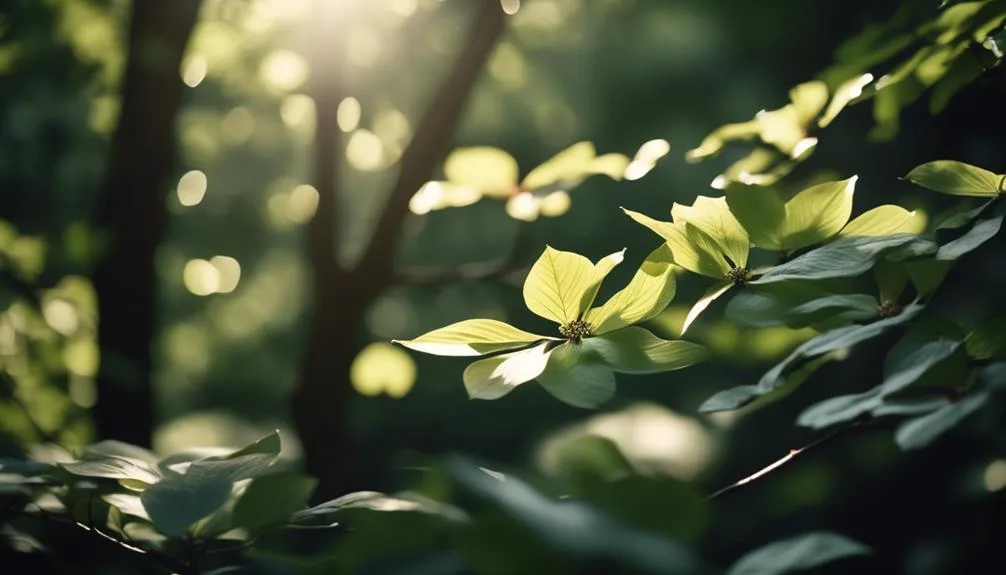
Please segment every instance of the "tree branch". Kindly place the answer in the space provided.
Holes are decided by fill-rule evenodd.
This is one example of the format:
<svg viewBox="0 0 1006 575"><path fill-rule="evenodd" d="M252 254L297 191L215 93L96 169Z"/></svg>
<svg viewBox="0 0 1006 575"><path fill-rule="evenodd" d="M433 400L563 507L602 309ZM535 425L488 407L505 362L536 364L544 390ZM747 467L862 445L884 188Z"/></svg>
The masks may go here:
<svg viewBox="0 0 1006 575"><path fill-rule="evenodd" d="M829 442L839 436L853 429L863 425L864 421L856 421L852 423L838 428L810 443L802 447L790 450L787 454L756 472L710 494L707 499L714 499L743 488L804 455L809 451L813 450Z"/></svg>
<svg viewBox="0 0 1006 575"><path fill-rule="evenodd" d="M320 198L315 213L308 226L308 245L315 275L315 285L316 293L331 289L332 271L337 264L341 234L340 218L341 136L338 124L338 108L344 96L340 75L342 71L343 57L342 41L331 41L330 37L334 26L338 23L338 3L320 1L312 30L313 44L309 53L311 74L308 93L315 103L316 113L315 147L313 158L313 179Z"/></svg>
<svg viewBox="0 0 1006 575"><path fill-rule="evenodd" d="M444 156L459 123L465 103L478 76L504 28L505 16L498 0L480 0L482 4L467 43L454 66L436 94L427 112L421 121L414 137L402 155L398 178L357 267L368 275L386 276L391 275L395 251L403 223L409 212L408 204L413 194L429 179L435 165Z"/></svg>
<svg viewBox="0 0 1006 575"><path fill-rule="evenodd" d="M462 265L452 270L416 268L394 272L391 283L395 285L428 286L439 286L458 282L496 280L505 278L509 274L516 272L525 267L526 252L532 243L531 226L528 222L522 222L519 228L510 253L506 258L496 261L470 263Z"/></svg>

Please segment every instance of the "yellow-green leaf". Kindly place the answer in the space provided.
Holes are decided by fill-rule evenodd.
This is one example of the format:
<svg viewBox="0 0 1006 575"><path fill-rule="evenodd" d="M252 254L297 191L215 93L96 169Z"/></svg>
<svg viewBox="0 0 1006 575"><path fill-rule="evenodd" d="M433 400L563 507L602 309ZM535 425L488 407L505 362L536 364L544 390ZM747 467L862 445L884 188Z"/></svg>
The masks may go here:
<svg viewBox="0 0 1006 575"><path fill-rule="evenodd" d="M630 162L630 158L624 154L616 153L608 153L594 158L590 165L590 172L594 174L603 174L615 180L621 180L624 176L626 169Z"/></svg>
<svg viewBox="0 0 1006 575"><path fill-rule="evenodd" d="M699 146L687 152L685 157L688 162L694 163L715 155L722 149L726 142L737 140L749 140L757 136L762 129L757 119L753 119L746 122L727 124L718 128L711 133L701 142Z"/></svg>
<svg viewBox="0 0 1006 575"><path fill-rule="evenodd" d="M692 306L687 315L681 329L681 335L684 335L690 326L709 305L729 290L734 284L730 281L716 285L709 290Z"/></svg>
<svg viewBox="0 0 1006 575"><path fill-rule="evenodd" d="M614 295L600 307L589 310L584 318L592 326L594 334L601 335L650 318L662 311L674 297L676 286L672 253L666 242L651 253L643 262L627 286Z"/></svg>
<svg viewBox="0 0 1006 575"><path fill-rule="evenodd" d="M671 211L674 223L684 223L696 228L713 240L723 253L738 267L745 267L747 263L750 241L747 233L730 210L725 197L714 198L703 196L697 196L692 206L687 206L675 203Z"/></svg>
<svg viewBox="0 0 1006 575"><path fill-rule="evenodd" d="M863 90L869 83L873 81L873 74L866 73L862 75L854 77L844 82L837 87L833 96L825 112L818 121L818 126L822 128L828 126L847 105L862 94Z"/></svg>
<svg viewBox="0 0 1006 575"><path fill-rule="evenodd" d="M538 377L546 367L550 353L547 342L529 349L496 356L476 361L469 365L463 372L464 385L471 399L497 399L507 394L519 385Z"/></svg>
<svg viewBox="0 0 1006 575"><path fill-rule="evenodd" d="M579 177L591 172L596 155L595 147L590 141L583 141L575 144L557 154L532 170L521 182L521 188L528 190L533 190L546 187L568 178Z"/></svg>
<svg viewBox="0 0 1006 575"><path fill-rule="evenodd" d="M726 188L726 200L730 210L747 232L752 243L761 248L772 250L782 250L780 234L786 215L786 205L773 189L759 186L747 186L740 184L734 184Z"/></svg>
<svg viewBox="0 0 1006 575"><path fill-rule="evenodd" d="M624 260L625 248L620 251L609 255L601 259L598 263L594 265L592 278L588 289L584 292L580 306L580 310L588 310L593 303L601 284L606 276L619 264Z"/></svg>
<svg viewBox="0 0 1006 575"><path fill-rule="evenodd" d="M506 197L518 181L518 166L516 161L509 153L497 148L485 146L457 148L449 154L444 163L444 171L447 179L452 183L473 188L486 195L497 197Z"/></svg>
<svg viewBox="0 0 1006 575"><path fill-rule="evenodd" d="M530 270L523 287L523 296L528 309L541 317L563 324L578 319L583 311L584 297L594 281L594 265L584 256L570 252L560 251L547 246L545 250Z"/></svg>
<svg viewBox="0 0 1006 575"><path fill-rule="evenodd" d="M844 227L838 234L843 237L858 236L876 236L891 235L897 233L917 233L921 232L916 224L921 220L914 210L910 212L899 206L893 205L883 205L866 212L855 218Z"/></svg>
<svg viewBox="0 0 1006 575"><path fill-rule="evenodd" d="M857 175L845 180L823 183L811 187L794 196L786 205L786 215L781 232L783 249L794 250L818 243L837 234L846 225L851 215L854 191Z"/></svg>
<svg viewBox="0 0 1006 575"><path fill-rule="evenodd" d="M789 94L799 120L801 124L806 124L815 118L828 102L828 90L827 86L824 82L817 80L800 84L791 89Z"/></svg>
<svg viewBox="0 0 1006 575"><path fill-rule="evenodd" d="M905 176L906 180L931 190L951 195L968 196L993 197L998 195L1004 191L1004 176L966 163L950 160L939 160L920 165L912 170Z"/></svg>
<svg viewBox="0 0 1006 575"><path fill-rule="evenodd" d="M455 323L432 331L411 340L394 340L399 344L417 351L444 356L477 356L522 346L546 338L542 336L524 331L497 320L487 319L471 319Z"/></svg>

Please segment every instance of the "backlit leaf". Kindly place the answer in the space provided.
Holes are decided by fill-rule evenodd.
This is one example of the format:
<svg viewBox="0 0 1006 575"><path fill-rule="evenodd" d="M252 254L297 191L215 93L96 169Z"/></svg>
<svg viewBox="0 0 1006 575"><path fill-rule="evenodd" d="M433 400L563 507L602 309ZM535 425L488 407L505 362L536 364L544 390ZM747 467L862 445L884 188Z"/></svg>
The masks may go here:
<svg viewBox="0 0 1006 575"><path fill-rule="evenodd" d="M485 146L478 146L454 149L446 158L444 164L444 172L447 180L454 184L473 188L486 195L497 197L506 197L518 181L519 168L516 161L509 153L497 148Z"/></svg>
<svg viewBox="0 0 1006 575"><path fill-rule="evenodd" d="M464 385L471 399L497 399L509 393L519 385L538 377L546 367L551 352L547 349L550 343L546 342L529 349L505 354L476 361L469 365L463 372Z"/></svg>
<svg viewBox="0 0 1006 575"><path fill-rule="evenodd" d="M701 232L697 230L693 230L690 237L686 225L656 220L640 213L622 208L629 217L653 231L665 240L673 256L674 264L698 274L710 277L721 278L730 269L721 255L707 252L705 248L716 249L715 244ZM697 243L691 240L698 239Z"/></svg>
<svg viewBox="0 0 1006 575"><path fill-rule="evenodd" d="M297 474L277 474L255 478L235 503L232 518L233 526L254 531L286 522L292 514L304 509L317 483L317 479Z"/></svg>
<svg viewBox="0 0 1006 575"><path fill-rule="evenodd" d="M579 310L587 310L592 306L597 293L604 278L619 264L624 260L625 249L619 251L604 257L593 267L593 272L589 287L585 291L579 306Z"/></svg>
<svg viewBox="0 0 1006 575"><path fill-rule="evenodd" d="M739 183L726 187L726 200L730 210L747 232L753 244L764 249L775 250L782 250L780 235L783 222L786 217L786 205L773 189L759 186L746 186Z"/></svg>
<svg viewBox="0 0 1006 575"><path fill-rule="evenodd" d="M946 194L964 196L980 196L991 197L996 196L1003 192L1003 176L975 166L954 160L938 160L920 165L910 171L904 178L911 182L931 190Z"/></svg>
<svg viewBox="0 0 1006 575"><path fill-rule="evenodd" d="M596 155L596 151L592 142L583 141L572 145L530 171L521 182L521 188L528 190L534 190L548 186L565 179L578 177L582 178L584 174L591 173Z"/></svg>
<svg viewBox="0 0 1006 575"><path fill-rule="evenodd" d="M845 180L818 184L800 192L786 203L786 215L780 231L782 247L787 250L795 250L821 242L837 234L848 222L851 214L854 191L858 175Z"/></svg>
<svg viewBox="0 0 1006 575"><path fill-rule="evenodd" d="M691 325L708 306L725 293L734 285L730 280L714 286L707 291L690 309L685 319L681 329L682 336Z"/></svg>
<svg viewBox="0 0 1006 575"><path fill-rule="evenodd" d="M837 87L831 100L825 112L818 121L818 126L822 128L827 127L850 102L861 95L865 86L872 82L873 78L872 74L867 73L848 79Z"/></svg>
<svg viewBox="0 0 1006 575"><path fill-rule="evenodd" d="M594 335L602 335L620 328L650 319L664 309L674 297L676 286L672 253L666 242L649 254L640 266L627 286L615 294L599 307L589 310L583 319L592 325Z"/></svg>
<svg viewBox="0 0 1006 575"><path fill-rule="evenodd" d="M684 223L699 230L711 239L736 267L745 267L747 263L750 241L747 233L730 210L725 197L716 198L697 196L691 207L675 203L671 209L672 218L675 223Z"/></svg>
<svg viewBox="0 0 1006 575"><path fill-rule="evenodd" d="M841 237L864 236L883 236L898 233L917 233L921 232L916 223L921 220L914 211L910 212L899 206L891 205L881 205L858 216L848 223L839 233Z"/></svg>
<svg viewBox="0 0 1006 575"><path fill-rule="evenodd" d="M523 331L498 320L486 319L470 319L455 323L432 331L411 340L394 340L399 344L417 351L445 356L477 356L523 346L545 338L538 335Z"/></svg>
<svg viewBox="0 0 1006 575"><path fill-rule="evenodd" d="M578 319L583 311L584 294L590 289L594 278L594 265L584 256L570 252L559 251L547 246L543 253L531 268L523 286L523 296L528 309L541 317L563 324Z"/></svg>

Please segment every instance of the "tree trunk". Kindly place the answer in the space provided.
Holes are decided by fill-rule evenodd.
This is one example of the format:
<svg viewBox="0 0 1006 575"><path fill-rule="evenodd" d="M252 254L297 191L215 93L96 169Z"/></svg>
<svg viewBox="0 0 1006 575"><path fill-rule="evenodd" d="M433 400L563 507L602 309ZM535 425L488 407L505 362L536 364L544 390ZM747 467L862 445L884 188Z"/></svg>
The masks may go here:
<svg viewBox="0 0 1006 575"><path fill-rule="evenodd" d="M134 0L128 46L128 61L123 82L121 116L111 144L104 194L96 215L98 225L112 235L112 249L94 273L100 315L99 336L101 363L98 378L98 401L95 410L99 435L141 445L150 445L154 419L151 381L151 343L154 331L157 288L153 258L165 225L167 182L174 168L175 118L180 106L183 86L179 76L180 63L199 12L201 0Z"/></svg>

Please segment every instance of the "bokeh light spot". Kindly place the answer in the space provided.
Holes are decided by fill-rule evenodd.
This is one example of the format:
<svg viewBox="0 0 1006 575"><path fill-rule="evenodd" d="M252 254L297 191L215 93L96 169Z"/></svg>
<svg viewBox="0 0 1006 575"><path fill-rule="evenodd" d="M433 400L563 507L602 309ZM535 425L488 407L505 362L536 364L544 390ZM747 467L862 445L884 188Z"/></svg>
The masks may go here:
<svg viewBox="0 0 1006 575"><path fill-rule="evenodd" d="M179 180L176 191L180 204L187 207L198 205L204 198L207 188L207 177L202 171L196 170L192 170L183 175Z"/></svg>
<svg viewBox="0 0 1006 575"><path fill-rule="evenodd" d="M218 279L217 284L216 293L230 293L235 290L240 280L241 272L241 268L240 264L236 259L226 256L214 256L209 262L216 270Z"/></svg>
<svg viewBox="0 0 1006 575"><path fill-rule="evenodd" d="M292 189L287 200L286 215L293 223L304 223L310 220L316 212L320 199L319 192L313 186L305 184L301 184Z"/></svg>
<svg viewBox="0 0 1006 575"><path fill-rule="evenodd" d="M1000 459L990 463L985 470L983 479L986 489L990 492L995 492L1006 488L1006 460Z"/></svg>
<svg viewBox="0 0 1006 575"><path fill-rule="evenodd" d="M92 377L97 374L99 363L99 351L97 343L93 337L78 337L69 341L63 351L63 357L67 370L74 375L85 377Z"/></svg>
<svg viewBox="0 0 1006 575"><path fill-rule="evenodd" d="M413 329L415 322L415 317L412 309L407 300L399 297L387 296L378 300L370 309L367 318L369 328L374 335L383 339L393 339L402 337Z"/></svg>
<svg viewBox="0 0 1006 575"><path fill-rule="evenodd" d="M282 102L280 108L280 112L281 118L286 126L290 128L306 128L313 127L316 113L315 104L312 98L304 94L293 94L286 97Z"/></svg>
<svg viewBox="0 0 1006 575"><path fill-rule="evenodd" d="M350 375L353 386L361 395L374 396L384 393L395 398L404 397L411 389L416 379L416 364L409 354L390 344L381 342L368 345L355 358L351 366Z"/></svg>
<svg viewBox="0 0 1006 575"><path fill-rule="evenodd" d="M183 282L186 288L194 295L204 296L216 293L220 286L220 274L216 267L208 261L203 259L192 259L186 263L183 272Z"/></svg>
<svg viewBox="0 0 1006 575"><path fill-rule="evenodd" d="M535 197L530 192L522 192L509 198L506 204L506 211L509 216L515 219L523 221L533 221L537 219L539 214L539 204Z"/></svg>
<svg viewBox="0 0 1006 575"><path fill-rule="evenodd" d="M43 316L47 324L60 334L66 336L73 334L78 328L80 323L78 315L76 310L72 304L62 299L55 299L46 303L43 309Z"/></svg>
<svg viewBox="0 0 1006 575"><path fill-rule="evenodd" d="M248 139L253 133L255 126L255 120L251 113L246 107L239 106L230 110L224 117L221 124L222 134L225 140L229 143L235 145L242 143Z"/></svg>
<svg viewBox="0 0 1006 575"><path fill-rule="evenodd" d="M350 164L355 168L361 171L377 171L382 167L384 160L384 151L382 141L373 133L363 128L352 133L346 147L346 157Z"/></svg>
<svg viewBox="0 0 1006 575"><path fill-rule="evenodd" d="M308 75L308 66L303 57L289 50L278 50L269 54L262 62L259 72L261 81L272 89L279 91L290 91L299 87L307 81Z"/></svg>
<svg viewBox="0 0 1006 575"><path fill-rule="evenodd" d="M337 111L337 122L340 129L344 132L351 132L357 128L361 119L362 109L360 101L353 97L347 97L342 100L339 105Z"/></svg>
<svg viewBox="0 0 1006 575"><path fill-rule="evenodd" d="M517 13L521 6L520 0L501 0L501 6L504 12L508 15L513 15Z"/></svg>

